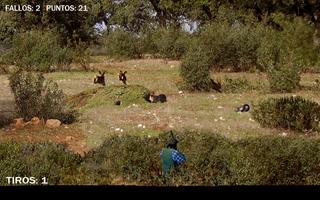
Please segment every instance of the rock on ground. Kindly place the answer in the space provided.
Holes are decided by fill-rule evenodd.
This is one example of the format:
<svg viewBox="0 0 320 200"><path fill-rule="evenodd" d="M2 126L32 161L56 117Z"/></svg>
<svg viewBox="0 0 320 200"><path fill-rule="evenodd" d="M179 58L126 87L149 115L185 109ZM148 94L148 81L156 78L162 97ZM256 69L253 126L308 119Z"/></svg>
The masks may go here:
<svg viewBox="0 0 320 200"><path fill-rule="evenodd" d="M61 125L61 121L56 119L48 119L46 122L46 126L49 128L55 128L60 126Z"/></svg>

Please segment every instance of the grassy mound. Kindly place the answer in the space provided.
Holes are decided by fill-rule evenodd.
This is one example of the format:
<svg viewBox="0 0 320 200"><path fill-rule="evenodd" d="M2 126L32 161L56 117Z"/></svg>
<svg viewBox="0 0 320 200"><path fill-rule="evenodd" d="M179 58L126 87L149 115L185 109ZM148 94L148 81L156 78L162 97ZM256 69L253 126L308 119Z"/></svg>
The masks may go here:
<svg viewBox="0 0 320 200"><path fill-rule="evenodd" d="M81 109L85 109L94 107L102 105L113 105L116 100L121 100L121 106L126 106L132 104L141 104L147 102L144 97L149 93L148 89L142 86L138 85L109 85L111 86L101 87L97 88L88 90L75 95L68 98L67 103L70 107Z"/></svg>

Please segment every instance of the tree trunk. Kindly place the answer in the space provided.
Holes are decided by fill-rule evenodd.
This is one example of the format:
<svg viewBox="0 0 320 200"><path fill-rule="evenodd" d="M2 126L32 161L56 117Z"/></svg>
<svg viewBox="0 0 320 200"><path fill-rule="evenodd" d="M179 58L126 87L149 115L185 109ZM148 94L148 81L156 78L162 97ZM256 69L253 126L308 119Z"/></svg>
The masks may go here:
<svg viewBox="0 0 320 200"><path fill-rule="evenodd" d="M160 8L160 1L158 0L150 0L150 2L154 8L154 9L156 12L156 16L157 16L160 27L166 27L166 21L167 17L166 15L166 11Z"/></svg>

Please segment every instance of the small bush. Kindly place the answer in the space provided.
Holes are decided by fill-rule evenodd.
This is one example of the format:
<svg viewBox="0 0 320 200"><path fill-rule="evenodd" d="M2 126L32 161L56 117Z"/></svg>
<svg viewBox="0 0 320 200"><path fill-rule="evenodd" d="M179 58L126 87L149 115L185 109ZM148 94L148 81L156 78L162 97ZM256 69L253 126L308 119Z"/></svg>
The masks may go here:
<svg viewBox="0 0 320 200"><path fill-rule="evenodd" d="M300 78L301 80L300 74L298 70L290 66L284 66L286 67L276 68L272 68L268 70L268 79L270 87L271 92L292 92L300 88Z"/></svg>
<svg viewBox="0 0 320 200"><path fill-rule="evenodd" d="M0 185L4 185L8 183L5 177L34 177L41 183L43 177L46 177L48 182L50 185L63 184L64 177L68 175L72 174L76 172L78 165L82 162L80 155L74 154L66 149L63 145L59 144L49 143L43 143L31 144L25 143L8 142L4 143L0 143L0 176L3 177L0 181Z"/></svg>
<svg viewBox="0 0 320 200"><path fill-rule="evenodd" d="M185 87L187 89L192 91L196 90L201 91L209 91L212 87L210 79L210 73L209 69L208 58L204 52L201 49L198 48L194 49L190 49L187 54L183 58L180 70L180 74L184 81Z"/></svg>
<svg viewBox="0 0 320 200"><path fill-rule="evenodd" d="M21 71L14 73L10 78L10 86L12 91L14 95L15 101L17 108L17 112L23 117L27 119L31 119L32 117L39 116L41 108L42 102L41 98L43 87L44 81L45 79L42 74L38 73L32 73Z"/></svg>
<svg viewBox="0 0 320 200"><path fill-rule="evenodd" d="M301 97L284 97L277 99L271 98L261 102L255 108L252 114L255 119L264 127L293 129L291 130L304 131L306 130L311 131L319 131L320 109L320 105L316 103L309 100L304 99Z"/></svg>
<svg viewBox="0 0 320 200"><path fill-rule="evenodd" d="M82 70L86 71L90 71L91 70L89 65L90 59L90 57L92 53L90 48L88 48L86 43L81 41L78 42L78 43L74 45L73 50L73 61L76 63L80 64Z"/></svg>
<svg viewBox="0 0 320 200"><path fill-rule="evenodd" d="M280 33L280 35L274 35L274 37L279 36L284 44L285 42L285 47L289 49L293 53L292 59L294 63L299 66L299 71L305 71L314 67L317 63L319 56L319 47L316 46L313 39L315 31L315 27L309 23L307 19L301 17L297 17L289 18L281 13L277 13L271 15L272 20L280 25L284 29Z"/></svg>
<svg viewBox="0 0 320 200"><path fill-rule="evenodd" d="M209 53L210 57L209 63L211 68L218 70L222 70L230 67L232 71L246 71L253 68L257 65L257 58L256 51L259 47L262 34L261 27L259 26L249 25L243 24L237 21L237 24L231 25L228 22L223 21L219 22L215 22L208 25L201 31L198 37L198 46L205 51Z"/></svg>
<svg viewBox="0 0 320 200"><path fill-rule="evenodd" d="M71 119L75 119L75 116L71 117L71 115L75 114L75 111L69 111L66 109L64 104L65 96L62 90L59 89L57 84L51 81L45 81L44 77L41 73L37 73L22 71L21 70L11 75L10 80L10 87L13 92L17 109L19 115L27 120L29 120L35 116L46 119L53 118L60 119L70 122ZM67 114L64 118L63 114ZM68 120L66 120L66 116Z"/></svg>
<svg viewBox="0 0 320 200"><path fill-rule="evenodd" d="M133 35L133 33L131 33L119 28L105 36L105 46L107 51L107 55L118 58L130 59L133 58L140 58L141 56L141 48L139 48L139 44L138 40L139 40L137 36Z"/></svg>
<svg viewBox="0 0 320 200"><path fill-rule="evenodd" d="M226 77L224 78L223 87L223 91L225 92L229 92L233 93L237 92L241 92L254 89L254 88L250 83L245 77L232 79L233 78Z"/></svg>
<svg viewBox="0 0 320 200"><path fill-rule="evenodd" d="M4 56L4 61L5 59L7 63L11 63L16 65L22 69L29 71L49 72L53 66L68 66L72 61L72 53L68 48L60 46L58 37L55 33L51 32L30 31L25 33L16 34L13 39L12 44L13 48Z"/></svg>
<svg viewBox="0 0 320 200"><path fill-rule="evenodd" d="M268 76L268 80L270 84L270 90L273 92L291 92L299 88L300 76L300 67L301 69L300 61L296 58L296 54L289 48L288 43L283 40L281 34L276 32L272 30L269 30L263 40L260 47L257 51L258 53L258 61L261 66L267 71Z"/></svg>
<svg viewBox="0 0 320 200"><path fill-rule="evenodd" d="M320 183L319 168L320 159L319 152L319 141L311 139L296 137L263 136L263 137L243 139L237 142L236 144L238 151L237 161L233 163L232 168L236 170L233 173L236 183L244 185L291 185L312 185Z"/></svg>
<svg viewBox="0 0 320 200"><path fill-rule="evenodd" d="M127 136L121 137L114 137L104 142L103 145L92 151L87 154L85 161L86 165L92 166L96 166L98 165L100 169L106 170L116 178L120 177L129 182L137 182L147 184L151 184L155 182L159 177L160 170L159 153L160 153L157 147L159 145L156 138L142 138L135 136ZM118 158L116 159L109 159L111 158Z"/></svg>
<svg viewBox="0 0 320 200"><path fill-rule="evenodd" d="M167 29L161 28L155 31L152 35L152 39L153 45L156 49L155 52L159 54L164 58L179 59L186 53L192 40L191 41L191 36L187 33L179 29L171 27Z"/></svg>

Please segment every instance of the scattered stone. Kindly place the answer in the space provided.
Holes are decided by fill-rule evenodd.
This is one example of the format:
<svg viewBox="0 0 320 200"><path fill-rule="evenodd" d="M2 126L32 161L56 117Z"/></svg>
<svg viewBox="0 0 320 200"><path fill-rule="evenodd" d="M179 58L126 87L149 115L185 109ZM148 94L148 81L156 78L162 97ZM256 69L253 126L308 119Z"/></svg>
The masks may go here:
<svg viewBox="0 0 320 200"><path fill-rule="evenodd" d="M10 126L16 128L20 128L25 126L25 123L23 118L18 118L14 119L12 124L10 124Z"/></svg>
<svg viewBox="0 0 320 200"><path fill-rule="evenodd" d="M30 124L33 125L37 126L41 124L41 120L37 117L33 117L30 121Z"/></svg>
<svg viewBox="0 0 320 200"><path fill-rule="evenodd" d="M66 141L70 141L74 139L73 138L72 136L67 136L66 139Z"/></svg>
<svg viewBox="0 0 320 200"><path fill-rule="evenodd" d="M255 120L251 118L249 118L249 121L255 122Z"/></svg>
<svg viewBox="0 0 320 200"><path fill-rule="evenodd" d="M49 128L55 128L60 126L61 125L61 121L57 119L48 119L46 122L46 126Z"/></svg>
<svg viewBox="0 0 320 200"><path fill-rule="evenodd" d="M219 109L223 109L223 107L221 106L216 107Z"/></svg>
<svg viewBox="0 0 320 200"><path fill-rule="evenodd" d="M142 128L145 129L146 127L144 124Z"/></svg>
<svg viewBox="0 0 320 200"><path fill-rule="evenodd" d="M115 131L120 131L120 128L116 128Z"/></svg>
<svg viewBox="0 0 320 200"><path fill-rule="evenodd" d="M287 133L285 132L282 133L283 136L287 136Z"/></svg>
<svg viewBox="0 0 320 200"><path fill-rule="evenodd" d="M123 129L120 129L120 132L123 132Z"/></svg>
<svg viewBox="0 0 320 200"><path fill-rule="evenodd" d="M221 116L218 118L222 121L225 121L225 119Z"/></svg>
<svg viewBox="0 0 320 200"><path fill-rule="evenodd" d="M218 119L214 119L214 122L218 122Z"/></svg>
<svg viewBox="0 0 320 200"><path fill-rule="evenodd" d="M183 94L183 91L180 91L177 93L182 94Z"/></svg>

